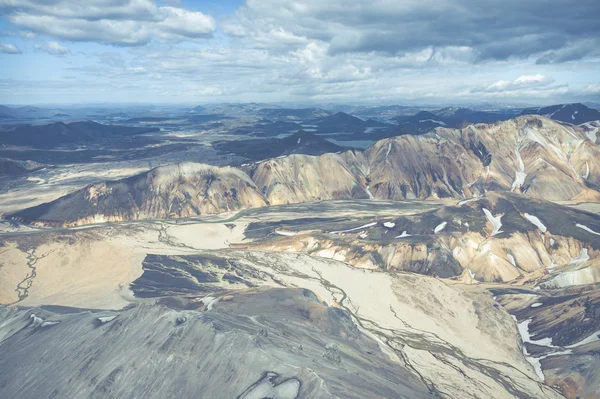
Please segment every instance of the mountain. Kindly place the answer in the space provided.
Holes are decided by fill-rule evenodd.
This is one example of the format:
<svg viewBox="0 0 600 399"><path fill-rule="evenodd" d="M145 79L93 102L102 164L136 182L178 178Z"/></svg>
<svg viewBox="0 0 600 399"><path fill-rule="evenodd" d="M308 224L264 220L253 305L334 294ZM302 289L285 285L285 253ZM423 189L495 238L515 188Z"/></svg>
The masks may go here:
<svg viewBox="0 0 600 399"><path fill-rule="evenodd" d="M332 115L306 122L307 124L316 125L319 132L352 132L363 131L368 128L384 128L389 126L387 124L373 120L363 120L343 112L339 112Z"/></svg>
<svg viewBox="0 0 600 399"><path fill-rule="evenodd" d="M494 122L507 120L517 116L513 110L499 111L495 112L481 111L465 108L447 107L433 112L436 116L441 117L447 120L453 120L459 122L482 123L494 123Z"/></svg>
<svg viewBox="0 0 600 399"><path fill-rule="evenodd" d="M192 108L190 112L191 113L198 113L202 112L206 110L206 108L202 106L197 106L193 108Z"/></svg>
<svg viewBox="0 0 600 399"><path fill-rule="evenodd" d="M54 224L69 220L66 224L93 223L108 221L175 218L186 217L203 214L211 214L267 205L267 201L251 179L241 170L230 167L216 167L192 163L184 163L156 168L145 173L121 180L91 185L52 202L31 208L17 216L30 220L37 220L42 223Z"/></svg>
<svg viewBox="0 0 600 399"><path fill-rule="evenodd" d="M290 109L285 108L281 109L277 108L273 109L268 108L257 111L259 115L267 119L275 121L305 121L312 120L329 116L330 113L319 108Z"/></svg>
<svg viewBox="0 0 600 399"><path fill-rule="evenodd" d="M590 108L580 103L574 103L572 104L562 104L539 108L528 108L523 111L522 115L534 114L543 115L549 118L560 121L579 125L587 122L600 120L600 111L595 109Z"/></svg>
<svg viewBox="0 0 600 399"><path fill-rule="evenodd" d="M9 107L0 105L0 120L9 120L43 119L56 118L69 117L68 113L65 111L51 109L47 109L30 106L18 107Z"/></svg>
<svg viewBox="0 0 600 399"><path fill-rule="evenodd" d="M105 125L90 121L82 122L67 123L59 122L43 125L25 125L19 126L11 130L0 131L0 144L8 145L27 146L42 148L51 148L66 145L91 143L106 140L110 140L120 137L134 136L135 135L160 131L160 129L151 127L143 128L115 125Z"/></svg>
<svg viewBox="0 0 600 399"><path fill-rule="evenodd" d="M214 143L214 147L221 151L228 153L232 153L256 161L293 154L318 155L333 152L337 152L347 149L329 141L324 138L303 130L300 130L295 133L282 139L273 138L261 139L255 139L235 141L225 141Z"/></svg>
<svg viewBox="0 0 600 399"><path fill-rule="evenodd" d="M407 135L378 141L364 151L352 150L337 154L328 153L320 156L294 154L257 162L242 169L211 167L199 164L186 164L163 167L126 180L93 185L47 204L25 210L11 216L20 220L53 224L81 224L96 220L127 220L131 219L180 217L223 212L248 207L334 199L371 198L395 200L452 198L461 199L476 197L490 191L519 192L531 197L552 200L597 200L600 196L600 148L588 138L581 128L562 124L540 116L522 116L511 120L490 124L478 124L459 129L438 128L421 136ZM290 152L288 146L299 146L305 150L312 145L303 146L301 136L291 136L282 148ZM230 188L236 188L235 196Z"/></svg>
<svg viewBox="0 0 600 399"><path fill-rule="evenodd" d="M435 209L410 210L407 215L345 219L336 216L329 219L299 218L272 226L270 222L257 222L249 225L246 230L253 233L254 242L246 244L235 244L235 248L284 252L302 252L339 260L359 268L409 272L445 278L454 278L470 282L512 282L537 281L542 286L555 287L561 285L561 279L567 274L576 277L580 284L594 284L600 281L600 216L515 193L489 192L484 196ZM279 235L276 231L286 231L287 235Z"/></svg>
<svg viewBox="0 0 600 399"><path fill-rule="evenodd" d="M0 177L13 177L21 175L37 170L42 169L45 165L38 163L34 161L24 161L7 158L0 157Z"/></svg>

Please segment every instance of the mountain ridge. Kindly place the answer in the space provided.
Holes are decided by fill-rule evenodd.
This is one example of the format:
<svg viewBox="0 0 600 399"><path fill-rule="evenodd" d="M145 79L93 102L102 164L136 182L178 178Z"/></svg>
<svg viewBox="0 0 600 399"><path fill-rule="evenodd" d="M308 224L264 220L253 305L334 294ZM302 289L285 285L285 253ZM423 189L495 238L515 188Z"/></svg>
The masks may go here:
<svg viewBox="0 0 600 399"><path fill-rule="evenodd" d="M580 128L561 124L541 116L523 116L494 124L475 124L462 129L439 128L422 136L401 136L378 141L363 151L351 150L340 153L327 153L319 156L290 155L253 163L240 168L228 167L221 168L192 163L163 166L125 180L95 184L48 203L9 215L12 219L55 225L76 225L99 221L133 220L151 218L174 218L217 213L261 206L338 199L369 198L395 200L452 198L463 199L475 197L489 191L510 191L552 200L580 200L600 198L600 150Z"/></svg>

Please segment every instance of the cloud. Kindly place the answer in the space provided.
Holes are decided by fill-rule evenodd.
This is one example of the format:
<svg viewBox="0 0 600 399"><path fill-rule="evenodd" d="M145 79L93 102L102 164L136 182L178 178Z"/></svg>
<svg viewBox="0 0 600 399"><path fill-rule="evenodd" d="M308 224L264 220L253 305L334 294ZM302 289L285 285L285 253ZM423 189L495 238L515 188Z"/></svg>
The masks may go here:
<svg viewBox="0 0 600 399"><path fill-rule="evenodd" d="M46 52L49 54L59 56L63 56L69 53L69 48L57 42L53 41L46 43L42 45L35 45L35 48Z"/></svg>
<svg viewBox="0 0 600 399"><path fill-rule="evenodd" d="M18 47L13 44L1 43L0 44L0 53L11 54L21 54L22 52Z"/></svg>
<svg viewBox="0 0 600 399"><path fill-rule="evenodd" d="M527 75L521 76L512 81L508 80L500 80L490 85L475 91L490 93L499 92L506 92L527 89L543 88L553 83L555 79L539 74L534 75Z"/></svg>
<svg viewBox="0 0 600 399"><path fill-rule="evenodd" d="M541 57L567 48L577 42L583 51L571 53L573 58L581 58L597 52L594 47L600 34L600 25L596 22L600 16L597 0L579 0L575 3L562 0L546 0L542 2L515 0L494 1L451 0L437 1L409 0L398 1L384 0L372 0L367 2L362 0L305 0L300 3L286 0L248 0L232 20L226 21L226 31L249 37L283 27L292 35L325 42L331 55L343 53L381 53L396 56L432 48L436 51L447 48L468 48L473 51L473 61L504 60L515 58Z"/></svg>
<svg viewBox="0 0 600 399"><path fill-rule="evenodd" d="M35 32L49 35L63 40L86 41L125 46L139 46L144 45L155 39L162 41L178 41L211 37L216 28L216 24L213 18L203 13L170 6L158 6L151 0L88 0L84 2L73 0L0 0L0 10L8 15L11 22Z"/></svg>

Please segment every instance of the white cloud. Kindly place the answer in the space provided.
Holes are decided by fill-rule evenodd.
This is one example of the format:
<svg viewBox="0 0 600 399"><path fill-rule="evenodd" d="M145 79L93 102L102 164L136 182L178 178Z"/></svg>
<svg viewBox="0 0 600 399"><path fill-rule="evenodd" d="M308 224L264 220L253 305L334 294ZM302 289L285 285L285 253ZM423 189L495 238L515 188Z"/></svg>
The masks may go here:
<svg viewBox="0 0 600 399"><path fill-rule="evenodd" d="M108 44L131 46L145 45L153 39L164 41L177 41L211 37L216 28L216 23L212 17L197 11L167 6L158 6L151 0L88 0L84 2L64 0L0 0L0 9L8 13L11 22L35 32L49 35L63 40L96 42Z"/></svg>
<svg viewBox="0 0 600 399"><path fill-rule="evenodd" d="M52 55L61 56L65 55L69 53L69 48L57 42L53 41L44 44L40 44L36 45L35 46L36 49L44 51Z"/></svg>
<svg viewBox="0 0 600 399"><path fill-rule="evenodd" d="M554 82L553 78L545 76L541 74L537 74L533 75L523 75L514 80L500 80L484 88L479 89L479 91L491 93L494 92L505 92L516 91L526 89L533 89L546 87Z"/></svg>
<svg viewBox="0 0 600 399"><path fill-rule="evenodd" d="M21 54L22 52L18 47L13 44L5 43L0 43L0 53L11 54Z"/></svg>

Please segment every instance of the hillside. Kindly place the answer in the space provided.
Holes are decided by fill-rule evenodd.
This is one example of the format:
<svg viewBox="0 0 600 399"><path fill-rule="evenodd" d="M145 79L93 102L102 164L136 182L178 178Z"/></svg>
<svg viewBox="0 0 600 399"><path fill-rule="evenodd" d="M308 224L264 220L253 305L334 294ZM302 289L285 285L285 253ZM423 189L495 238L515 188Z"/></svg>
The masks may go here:
<svg viewBox="0 0 600 399"><path fill-rule="evenodd" d="M47 204L24 210L11 216L20 220L53 224L80 224L94 221L181 217L216 213L251 207L333 199L370 198L395 200L452 198L463 199L482 195L489 191L519 192L530 197L552 200L592 200L600 198L600 150L580 128L561 124L540 116L524 116L490 125L479 124L460 129L439 128L422 136L403 136L382 140L363 151L353 150L337 154L329 153L317 156L295 154L268 159L239 169L229 167L221 168L189 163L162 167L129 179L93 185ZM294 139L297 145L303 145L300 137Z"/></svg>

